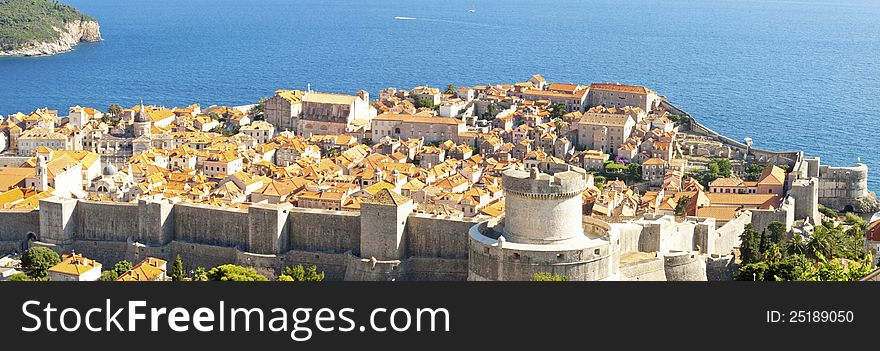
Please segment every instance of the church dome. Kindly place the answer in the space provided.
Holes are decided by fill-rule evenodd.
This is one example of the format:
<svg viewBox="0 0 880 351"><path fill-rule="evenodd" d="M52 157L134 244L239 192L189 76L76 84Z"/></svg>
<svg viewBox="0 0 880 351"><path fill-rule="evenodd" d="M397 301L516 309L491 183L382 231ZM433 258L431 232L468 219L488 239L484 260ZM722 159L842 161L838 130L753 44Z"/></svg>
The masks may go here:
<svg viewBox="0 0 880 351"><path fill-rule="evenodd" d="M116 167L111 164L106 164L108 165L105 165L102 171L102 174L106 176L112 175L116 175L118 171Z"/></svg>

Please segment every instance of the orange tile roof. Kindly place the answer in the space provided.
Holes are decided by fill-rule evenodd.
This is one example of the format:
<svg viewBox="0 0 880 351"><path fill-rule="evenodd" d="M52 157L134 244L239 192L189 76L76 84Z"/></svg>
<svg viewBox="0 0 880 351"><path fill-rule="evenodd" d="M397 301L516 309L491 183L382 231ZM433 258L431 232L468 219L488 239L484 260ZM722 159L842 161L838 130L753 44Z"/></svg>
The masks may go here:
<svg viewBox="0 0 880 351"><path fill-rule="evenodd" d="M441 124L460 125L464 124L464 122L455 118L439 117L415 116L417 115L404 114L384 113L379 115L372 120L377 121L397 121L413 123Z"/></svg>
<svg viewBox="0 0 880 351"><path fill-rule="evenodd" d="M738 187L745 186L743 180L737 177L728 177L726 178L718 178L709 183L709 187Z"/></svg>
<svg viewBox="0 0 880 351"><path fill-rule="evenodd" d="M643 165L665 165L666 163L667 162L659 158L651 158L643 162Z"/></svg>
<svg viewBox="0 0 880 351"><path fill-rule="evenodd" d="M785 177L785 171L781 168L774 165L764 169L758 179L758 184L765 185L780 185L784 183Z"/></svg>
<svg viewBox="0 0 880 351"><path fill-rule="evenodd" d="M152 281L167 271L161 267L165 267L167 262L158 258L148 257L133 267L131 270L127 271L117 278L116 281Z"/></svg>
<svg viewBox="0 0 880 351"><path fill-rule="evenodd" d="M79 276L95 268L100 269L102 265L95 261L78 254L63 254L61 262L49 268L49 271L58 273Z"/></svg>

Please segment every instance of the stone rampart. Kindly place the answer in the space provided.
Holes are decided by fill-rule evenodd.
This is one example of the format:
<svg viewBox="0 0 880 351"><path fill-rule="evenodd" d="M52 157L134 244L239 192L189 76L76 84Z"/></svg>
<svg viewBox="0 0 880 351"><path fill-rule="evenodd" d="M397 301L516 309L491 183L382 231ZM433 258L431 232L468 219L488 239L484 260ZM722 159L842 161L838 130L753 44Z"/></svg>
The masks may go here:
<svg viewBox="0 0 880 351"><path fill-rule="evenodd" d="M706 265L705 261L701 258L697 252L676 252L666 254L663 256L666 276L668 281L707 281Z"/></svg>

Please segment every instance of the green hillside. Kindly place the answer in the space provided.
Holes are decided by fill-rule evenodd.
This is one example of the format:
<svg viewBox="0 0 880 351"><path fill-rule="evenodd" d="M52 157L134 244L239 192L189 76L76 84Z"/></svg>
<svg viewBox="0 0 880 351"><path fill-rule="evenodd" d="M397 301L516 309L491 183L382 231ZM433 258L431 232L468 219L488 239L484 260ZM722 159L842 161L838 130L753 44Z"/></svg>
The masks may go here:
<svg viewBox="0 0 880 351"><path fill-rule="evenodd" d="M53 30L53 26L60 28L67 22L79 20L94 20L71 6L54 1L44 0L0 0L0 50L10 50L19 48L24 44L31 41L47 42L56 40L59 36L58 32Z"/></svg>

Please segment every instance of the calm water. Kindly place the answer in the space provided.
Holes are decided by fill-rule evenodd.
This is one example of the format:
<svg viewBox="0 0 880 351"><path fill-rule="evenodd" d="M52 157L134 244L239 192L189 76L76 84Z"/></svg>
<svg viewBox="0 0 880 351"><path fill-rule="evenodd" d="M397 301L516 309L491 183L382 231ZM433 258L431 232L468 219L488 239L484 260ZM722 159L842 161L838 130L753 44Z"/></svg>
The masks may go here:
<svg viewBox="0 0 880 351"><path fill-rule="evenodd" d="M539 72L550 80L578 82L613 81L650 86L718 131L737 139L753 137L756 147L780 150L802 149L821 156L826 164L851 165L859 158L872 168L871 189L880 191L880 139L876 134L880 112L880 1L710 1L642 0L570 1L446 0L442 1L144 0L67 0L100 21L105 42L80 45L75 51L48 58L0 58L0 115L42 107L63 109L74 104L105 107L114 102L132 106L140 100L164 105L252 103L280 88L304 88L308 82L316 90L350 93L362 88L374 93L383 87L444 86L449 83L468 85L521 81ZM415 17L414 21L394 20L395 16Z"/></svg>

